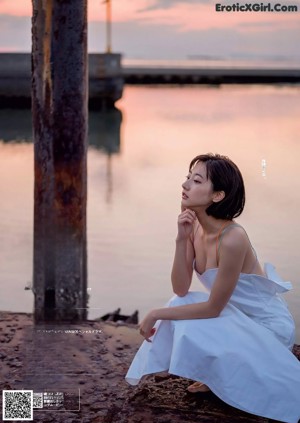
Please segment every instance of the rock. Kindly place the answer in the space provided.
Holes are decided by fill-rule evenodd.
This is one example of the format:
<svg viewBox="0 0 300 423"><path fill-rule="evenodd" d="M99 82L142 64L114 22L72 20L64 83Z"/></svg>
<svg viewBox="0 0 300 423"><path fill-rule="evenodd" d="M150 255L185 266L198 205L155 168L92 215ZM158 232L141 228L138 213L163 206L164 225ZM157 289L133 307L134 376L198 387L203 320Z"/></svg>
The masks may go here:
<svg viewBox="0 0 300 423"><path fill-rule="evenodd" d="M94 403L89 406L90 410L95 411L99 411L99 405L100 404Z"/></svg>
<svg viewBox="0 0 300 423"><path fill-rule="evenodd" d="M298 359L299 361L300 359L300 345L296 345L296 343L293 348L293 352Z"/></svg>

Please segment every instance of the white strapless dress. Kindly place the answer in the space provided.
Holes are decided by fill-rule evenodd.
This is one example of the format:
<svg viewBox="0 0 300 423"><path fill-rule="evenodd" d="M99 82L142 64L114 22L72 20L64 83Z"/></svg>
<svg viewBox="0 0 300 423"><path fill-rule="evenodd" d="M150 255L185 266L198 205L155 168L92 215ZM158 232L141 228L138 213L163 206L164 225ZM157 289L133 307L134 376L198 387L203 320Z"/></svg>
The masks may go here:
<svg viewBox="0 0 300 423"><path fill-rule="evenodd" d="M239 280L229 302L217 318L186 320L163 320L156 323L156 332L151 343L144 341L134 358L126 376L126 381L135 386L144 375L168 370L169 373L204 383L222 400L232 406L253 414L289 423L297 423L300 418L300 363L291 351L294 343L295 329L293 318L280 294L292 289L291 283L282 280L271 264L265 264L265 277L253 274L240 274ZM209 294L204 292L189 292L185 297L174 296L165 306L174 306L202 302L208 299ZM208 269L202 274L196 273L201 283L210 291L214 282L218 269Z"/></svg>

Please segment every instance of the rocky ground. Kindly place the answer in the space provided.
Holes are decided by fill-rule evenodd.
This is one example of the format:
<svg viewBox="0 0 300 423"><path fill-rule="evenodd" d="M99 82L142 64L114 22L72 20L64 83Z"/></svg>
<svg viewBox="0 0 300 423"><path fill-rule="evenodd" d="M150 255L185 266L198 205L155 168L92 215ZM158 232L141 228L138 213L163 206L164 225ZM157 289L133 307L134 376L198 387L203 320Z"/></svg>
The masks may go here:
<svg viewBox="0 0 300 423"><path fill-rule="evenodd" d="M1 390L33 390L33 392L64 393L63 405L57 403L34 409L33 421L40 423L56 422L71 423L178 423L190 422L207 423L271 422L271 420L254 416L237 410L225 404L211 393L201 394L188 394L185 389L191 381L166 374L147 376L136 388L129 385L123 380L128 367L141 341L136 326L90 321L80 324L34 325L32 315L27 313L0 312L0 345L1 373L0 386ZM294 352L300 360L300 346L295 346Z"/></svg>

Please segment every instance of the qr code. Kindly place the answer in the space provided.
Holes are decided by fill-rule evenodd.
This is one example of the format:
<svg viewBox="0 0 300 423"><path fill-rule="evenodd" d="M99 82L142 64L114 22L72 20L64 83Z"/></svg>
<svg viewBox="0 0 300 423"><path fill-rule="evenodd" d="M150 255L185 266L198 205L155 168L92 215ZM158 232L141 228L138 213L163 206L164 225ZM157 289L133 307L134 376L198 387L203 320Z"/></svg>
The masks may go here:
<svg viewBox="0 0 300 423"><path fill-rule="evenodd" d="M3 390L3 421L12 420L33 420L33 390Z"/></svg>
<svg viewBox="0 0 300 423"><path fill-rule="evenodd" d="M35 393L34 391L33 396L33 408L43 408L43 393Z"/></svg>

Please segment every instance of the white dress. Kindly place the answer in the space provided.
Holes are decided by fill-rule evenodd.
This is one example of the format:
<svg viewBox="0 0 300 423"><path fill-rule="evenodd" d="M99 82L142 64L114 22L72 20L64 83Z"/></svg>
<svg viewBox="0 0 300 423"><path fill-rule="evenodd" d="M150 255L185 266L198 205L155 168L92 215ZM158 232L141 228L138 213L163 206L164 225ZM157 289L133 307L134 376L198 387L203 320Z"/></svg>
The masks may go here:
<svg viewBox="0 0 300 423"><path fill-rule="evenodd" d="M186 320L163 320L156 323L156 332L151 342L144 341L133 360L125 379L129 384L136 385L143 375L169 370L172 374L204 383L222 400L232 406L253 414L289 423L297 423L300 418L300 363L291 351L294 343L295 329L293 318L280 294L292 289L291 283L282 281L271 264L265 264L265 277L254 274L241 273L238 282L229 302L217 318ZM208 299L209 294L202 292L190 292L184 297L174 296L165 306L174 306L202 302ZM201 283L210 291L214 282L218 269L208 269L202 274L196 273Z"/></svg>

